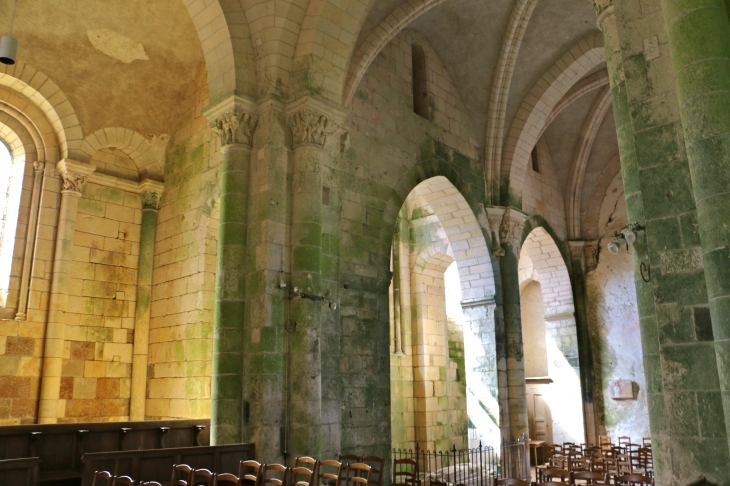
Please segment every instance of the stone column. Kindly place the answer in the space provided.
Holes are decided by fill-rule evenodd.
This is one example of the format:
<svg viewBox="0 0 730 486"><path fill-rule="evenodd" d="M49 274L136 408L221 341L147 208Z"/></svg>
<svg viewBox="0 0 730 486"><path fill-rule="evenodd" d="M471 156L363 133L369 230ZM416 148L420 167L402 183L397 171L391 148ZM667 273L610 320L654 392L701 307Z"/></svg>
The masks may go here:
<svg viewBox="0 0 730 486"><path fill-rule="evenodd" d="M326 290L332 292L338 290L325 288L323 278L323 176L325 157L324 149L329 135L334 132L336 115L322 104L303 98L287 107L288 121L292 133L291 212L291 279L292 291L296 286L309 296L323 296ZM323 408L323 382L331 371L323 369L323 345L326 341L323 313L334 311L319 301L292 295L290 317L296 324L296 331L290 335L289 348L289 377L290 395L289 399L290 435L288 453L294 455L306 454L317 457L329 447L324 438L329 424L325 417L329 415Z"/></svg>
<svg viewBox="0 0 730 486"><path fill-rule="evenodd" d="M56 171L63 179L52 274L48 320L45 336L38 419L39 423L57 423L58 418L64 416L65 408L59 400L61 375L64 349L65 323L65 316L68 300L68 293L78 202L82 194L82 189L89 175L96 169L92 166L66 159L57 162Z"/></svg>
<svg viewBox="0 0 730 486"><path fill-rule="evenodd" d="M703 475L711 482L727 484L728 447L714 342L708 336L708 299L697 228L695 196L689 183L691 174L682 137L683 125L672 78L674 74L664 40L667 36L665 19L660 0L644 0L640 12L626 2L617 2L615 9L612 0L595 0L598 12L598 25L604 36L627 208L629 221L646 225L646 245L642 233L632 248L651 433L657 484L685 484Z"/></svg>
<svg viewBox="0 0 730 486"><path fill-rule="evenodd" d="M247 229L250 154L253 136L258 120L250 108L236 98L224 103L205 115L211 120L211 129L219 136L222 155L221 168L221 186L214 323L213 363L211 413L211 445L242 442L242 411L244 324L245 320Z"/></svg>
<svg viewBox="0 0 730 486"><path fill-rule="evenodd" d="M590 242L582 241L568 241L571 258L571 268L570 277L574 300L576 328L578 340L578 349L580 365L580 378L583 401L585 434L587 442L597 444L597 427L594 391L595 380L589 329L588 324L586 294L587 253L595 248Z"/></svg>
<svg viewBox="0 0 730 486"><path fill-rule="evenodd" d="M504 211L499 224L498 236L501 249L494 248L500 257L499 263L501 282L502 308L504 331L503 345L506 364L506 382L508 394L507 408L509 424L509 439L514 440L529 435L524 364L524 354L522 336L518 266L524 226L526 216L513 208L488 208L489 220L496 220L500 211Z"/></svg>
<svg viewBox="0 0 730 486"><path fill-rule="evenodd" d="M730 211L730 166L727 161L730 150L730 117L728 113L730 105L730 29L725 2L721 0L662 0L675 76L674 80L678 99L694 194L710 312L712 333L714 338L727 432L730 439L730 384ZM695 321L702 317L695 315Z"/></svg>
<svg viewBox="0 0 730 486"><path fill-rule="evenodd" d="M142 219L137 282L136 305L130 403L130 421L145 421L145 406L147 382L147 371L149 344L150 311L155 238L159 201L163 188L163 184L152 180L144 180L139 187L142 203Z"/></svg>

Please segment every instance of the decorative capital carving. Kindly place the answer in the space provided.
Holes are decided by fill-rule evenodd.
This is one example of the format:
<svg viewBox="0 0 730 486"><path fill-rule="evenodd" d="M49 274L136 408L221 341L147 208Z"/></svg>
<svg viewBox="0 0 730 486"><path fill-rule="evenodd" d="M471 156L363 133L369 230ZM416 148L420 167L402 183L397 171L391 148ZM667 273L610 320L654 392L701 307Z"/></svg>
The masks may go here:
<svg viewBox="0 0 730 486"><path fill-rule="evenodd" d="M294 148L304 145L313 145L321 147L325 145L328 136L333 134L336 130L330 130L330 125L334 125L328 116L317 112L309 108L304 108L291 114L288 121L292 132L293 140L292 144Z"/></svg>
<svg viewBox="0 0 730 486"><path fill-rule="evenodd" d="M163 184L154 180L146 179L141 182L138 187L138 191L142 201L143 209L157 210L159 207L160 198L164 188Z"/></svg>
<svg viewBox="0 0 730 486"><path fill-rule="evenodd" d="M500 238L520 245L525 222L527 218L526 215L511 207L508 207L505 212L500 225Z"/></svg>
<svg viewBox="0 0 730 486"><path fill-rule="evenodd" d="M591 241L586 243L585 250L585 256L586 262L587 272L590 272L596 269L599 249L598 241Z"/></svg>
<svg viewBox="0 0 730 486"><path fill-rule="evenodd" d="M506 209L499 207L489 207L485 209L487 221L492 237L492 246L491 250L492 254L499 257L504 256L505 252L501 247L500 227Z"/></svg>
<svg viewBox="0 0 730 486"><path fill-rule="evenodd" d="M220 138L222 146L234 144L241 144L251 148L253 141L253 135L257 126L258 120L258 116L234 106L232 110L221 114L210 122L210 127Z"/></svg>
<svg viewBox="0 0 730 486"><path fill-rule="evenodd" d="M80 196L83 187L87 181L89 176L96 170L95 166L74 161L67 159L63 159L56 164L56 172L63 178L62 192L69 192Z"/></svg>
<svg viewBox="0 0 730 486"><path fill-rule="evenodd" d="M596 24L599 29L603 30L602 26L603 20L613 12L614 5L613 4L613 0L592 0L597 16L597 20Z"/></svg>
<svg viewBox="0 0 730 486"><path fill-rule="evenodd" d="M33 162L33 164L35 172L43 172L45 169L46 161L43 161L40 160Z"/></svg>
<svg viewBox="0 0 730 486"><path fill-rule="evenodd" d="M152 209L157 210L159 206L159 202L160 196L158 192L152 191L141 192L141 198L143 206L143 209Z"/></svg>

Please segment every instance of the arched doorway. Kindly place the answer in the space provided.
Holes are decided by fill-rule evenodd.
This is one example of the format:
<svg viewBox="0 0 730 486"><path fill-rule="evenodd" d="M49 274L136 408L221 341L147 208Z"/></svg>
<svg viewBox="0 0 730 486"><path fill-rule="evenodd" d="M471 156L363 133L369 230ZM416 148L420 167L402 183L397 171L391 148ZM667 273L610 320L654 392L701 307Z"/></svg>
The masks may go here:
<svg viewBox="0 0 730 486"><path fill-rule="evenodd" d="M520 295L530 438L534 440L543 440L548 443L583 442L585 437L580 381L580 373L577 335L572 288L567 267L554 240L543 228L537 227L527 237L521 249L519 264Z"/></svg>
<svg viewBox="0 0 730 486"><path fill-rule="evenodd" d="M464 198L447 178L439 176L423 181L411 191L400 210L392 249L391 268L394 276L390 287L391 405L392 445L396 448L413 448L416 444L423 449L438 450L463 449L480 444L497 447L500 439L494 302L495 284L488 247L475 216Z"/></svg>

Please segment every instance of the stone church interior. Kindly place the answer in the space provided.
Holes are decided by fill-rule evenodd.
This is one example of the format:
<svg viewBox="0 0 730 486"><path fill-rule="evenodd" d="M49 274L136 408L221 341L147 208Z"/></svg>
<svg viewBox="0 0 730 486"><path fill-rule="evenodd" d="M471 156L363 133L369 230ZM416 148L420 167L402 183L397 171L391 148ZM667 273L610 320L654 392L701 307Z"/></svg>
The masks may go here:
<svg viewBox="0 0 730 486"><path fill-rule="evenodd" d="M0 485L32 485L471 486L570 484L730 485L730 2L715 0L0 0Z"/></svg>

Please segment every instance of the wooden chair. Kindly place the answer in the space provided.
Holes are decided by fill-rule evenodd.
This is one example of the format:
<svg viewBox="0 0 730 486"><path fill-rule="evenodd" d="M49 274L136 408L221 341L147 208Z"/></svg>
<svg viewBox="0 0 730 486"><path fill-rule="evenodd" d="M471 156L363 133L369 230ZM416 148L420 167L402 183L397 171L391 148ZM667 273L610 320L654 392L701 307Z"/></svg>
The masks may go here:
<svg viewBox="0 0 730 486"><path fill-rule="evenodd" d="M418 478L419 474L418 462L412 459L404 458L402 459L395 459L393 463L393 486L414 486L419 484Z"/></svg>
<svg viewBox="0 0 730 486"><path fill-rule="evenodd" d="M567 482L570 476L569 471L564 469L550 468L546 468L540 472L540 477L538 478L538 482L550 482L554 479L558 479L563 483Z"/></svg>
<svg viewBox="0 0 730 486"><path fill-rule="evenodd" d="M600 485L609 485L609 477L606 475L598 472L582 471L577 472L570 472L570 486L576 486L577 484ZM582 481L579 483L575 481Z"/></svg>
<svg viewBox="0 0 730 486"><path fill-rule="evenodd" d="M190 480L192 476L193 468L186 464L174 464L172 470L172 475L170 483L170 486L188 486Z"/></svg>
<svg viewBox="0 0 730 486"><path fill-rule="evenodd" d="M92 486L102 486L101 480L105 481L103 482L104 486L111 486L113 485L112 481L114 477L110 472L106 471L95 471Z"/></svg>
<svg viewBox="0 0 730 486"><path fill-rule="evenodd" d="M349 485L358 486L356 485L370 486L370 478L372 469L369 465L362 463L352 463L347 466L346 482L346 486L351 486Z"/></svg>
<svg viewBox="0 0 730 486"><path fill-rule="evenodd" d="M495 486L531 486L529 482L518 479L508 478L498 479L495 482Z"/></svg>
<svg viewBox="0 0 730 486"><path fill-rule="evenodd" d="M154 481L147 481L143 482L140 482L140 485L138 486L162 486L162 484L158 482Z"/></svg>
<svg viewBox="0 0 730 486"><path fill-rule="evenodd" d="M315 486L312 481L317 478L313 475L313 470L306 467L300 466L296 466L291 468L289 472L290 483L295 486ZM298 479L303 476L307 479L303 480Z"/></svg>
<svg viewBox="0 0 730 486"><path fill-rule="evenodd" d="M192 473L190 483L189 481L189 486L213 486L215 474L211 471L207 469L202 468L200 469L194 469Z"/></svg>
<svg viewBox="0 0 730 486"><path fill-rule="evenodd" d="M568 471L591 471L592 463L588 457L583 456L579 457L570 459L569 464Z"/></svg>
<svg viewBox="0 0 730 486"><path fill-rule="evenodd" d="M546 481L542 481L544 482L538 482L534 483L533 482L534 486L565 486L566 483L560 482Z"/></svg>
<svg viewBox="0 0 730 486"><path fill-rule="evenodd" d="M643 437L642 440L642 447L647 448L651 448L651 438L649 437Z"/></svg>
<svg viewBox="0 0 730 486"><path fill-rule="evenodd" d="M636 485L645 485L654 486L654 480L651 478L643 475L637 474L625 474L627 475L616 476L614 479L614 484L619 485L619 484Z"/></svg>
<svg viewBox="0 0 730 486"><path fill-rule="evenodd" d="M242 485L251 486L259 486L262 469L262 464L254 460L243 460L239 462L238 475Z"/></svg>
<svg viewBox="0 0 730 486"><path fill-rule="evenodd" d="M276 463L263 465L260 482L261 486L265 486L271 484L277 486L287 486L287 482L289 470L286 466ZM269 477L269 473L278 473L281 477Z"/></svg>
<svg viewBox="0 0 730 486"><path fill-rule="evenodd" d="M214 477L213 486L219 486L219 485L223 486L224 484L236 486L242 486L242 478L233 474L229 473L221 473L219 474L215 474Z"/></svg>
<svg viewBox="0 0 730 486"><path fill-rule="evenodd" d="M112 486L134 486L135 481L130 477L128 476L118 476L114 477L112 482Z"/></svg>
<svg viewBox="0 0 730 486"><path fill-rule="evenodd" d="M382 486L384 467L385 460L383 458L376 456L367 456L362 458L360 462L368 465L371 467L371 474L370 483L375 486Z"/></svg>
<svg viewBox="0 0 730 486"><path fill-rule="evenodd" d="M317 473L317 486L324 485L339 485L342 475L342 465L339 461L333 460L321 460L319 463Z"/></svg>
<svg viewBox="0 0 730 486"><path fill-rule="evenodd" d="M295 467L305 467L309 469L316 479L316 471L318 463L318 460L308 456L297 456L294 463Z"/></svg>
<svg viewBox="0 0 730 486"><path fill-rule="evenodd" d="M430 486L447 486L447 483L435 479L431 479L433 480L430 480Z"/></svg>

